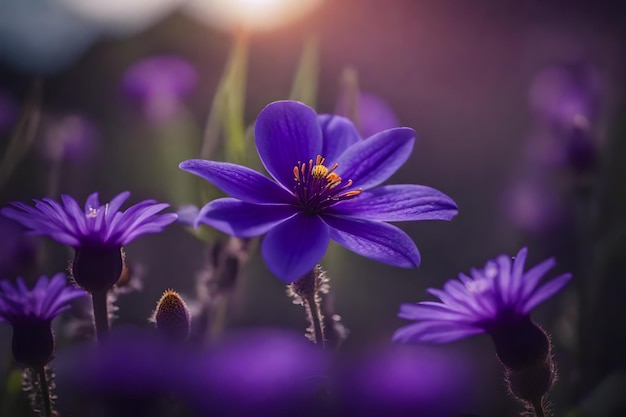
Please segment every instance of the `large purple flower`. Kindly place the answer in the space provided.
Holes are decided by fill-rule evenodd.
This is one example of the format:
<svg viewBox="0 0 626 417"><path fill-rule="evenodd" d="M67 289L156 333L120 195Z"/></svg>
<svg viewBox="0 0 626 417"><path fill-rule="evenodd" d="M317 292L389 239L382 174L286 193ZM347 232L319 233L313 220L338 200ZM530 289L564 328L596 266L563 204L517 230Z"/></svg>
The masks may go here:
<svg viewBox="0 0 626 417"><path fill-rule="evenodd" d="M384 131L362 141L353 124L343 117L317 114L306 105L293 101L280 101L269 104L258 116L255 126L255 141L260 158L273 180L251 169L230 163L201 160L189 160L181 163L180 167L209 181L232 197L213 200L202 209L197 220L233 236L245 238L267 234L262 245L262 253L270 270L285 282L292 282L311 270L324 254L331 239L359 254L381 262L402 267L417 267L420 261L419 253L413 241L403 231L385 222L421 220L449 220L457 214L456 203L445 194L429 187L417 185L393 185L377 187L391 176L409 158L415 139L414 130L407 128L397 128Z"/></svg>
<svg viewBox="0 0 626 417"><path fill-rule="evenodd" d="M69 302L76 298L86 296L85 292L67 284L64 274L60 273L49 279L45 276L40 277L33 289L29 290L22 279L18 278L15 285L7 281L0 281L0 322L9 322L13 328L13 341L12 346L14 355L17 361L34 367L43 367L51 358L54 345L54 340L51 329L51 320L63 311L70 308Z"/></svg>
<svg viewBox="0 0 626 417"><path fill-rule="evenodd" d="M35 208L19 202L12 203L13 207L1 209L1 214L17 221L29 229L31 234L45 235L60 243L72 246L76 251L73 268L74 277L79 285L91 292L110 288L120 276L123 261L121 253L121 248L143 234L160 232L166 226L176 220L177 215L173 213L157 214L170 205L147 200L132 206L123 212L119 210L121 206L130 196L130 192L123 192L104 205L100 205L97 192L89 196L83 210L73 198L67 195L62 196L63 205L49 198L35 200Z"/></svg>
<svg viewBox="0 0 626 417"><path fill-rule="evenodd" d="M449 280L442 290L432 288L427 291L440 298L441 302L424 301L417 304L403 304L400 309L399 317L419 322L402 328L393 335L394 341L411 342L445 343L476 334L489 333L495 340L512 329L519 328L528 329L529 316L532 309L558 292L571 278L571 273L562 274L543 285L539 284L543 277L556 263L553 257L544 261L527 271L523 271L528 249L522 248L511 263L510 256L502 255L495 260L490 260L482 270L471 269L471 277L461 273L458 280Z"/></svg>

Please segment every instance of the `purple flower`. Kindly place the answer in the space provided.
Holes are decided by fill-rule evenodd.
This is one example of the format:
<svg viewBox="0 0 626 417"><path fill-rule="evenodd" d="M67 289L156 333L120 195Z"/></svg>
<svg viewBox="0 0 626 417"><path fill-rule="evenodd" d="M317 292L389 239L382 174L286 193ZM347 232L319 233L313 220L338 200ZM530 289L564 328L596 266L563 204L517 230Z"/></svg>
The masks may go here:
<svg viewBox="0 0 626 417"><path fill-rule="evenodd" d="M281 101L268 105L258 116L255 126L255 141L260 158L273 180L249 168L229 163L203 160L189 160L181 163L179 167L207 180L231 196L213 201L202 208L196 223L204 223L233 236L245 238L267 234L262 244L262 254L270 270L286 283L292 282L311 270L323 256L331 239L356 253L387 264L403 267L417 267L421 259L416 246L407 234L386 222L434 219L449 220L457 214L456 204L445 194L429 187L417 185L401 185L377 186L389 178L409 158L415 139L414 131L406 127L383 131L362 142L353 124L343 117L316 114L314 110L299 102Z"/></svg>
<svg viewBox="0 0 626 417"><path fill-rule="evenodd" d="M363 138L367 138L379 132L400 126L397 116L387 102L375 94L366 92L359 92L355 109L358 110L354 116L357 120L353 120ZM345 93L338 101L336 110L336 114L350 118L351 114L349 99Z"/></svg>
<svg viewBox="0 0 626 417"><path fill-rule="evenodd" d="M458 415L472 407L472 377L476 377L478 373L469 357L458 352L454 354L430 347L415 349L409 346L391 345L381 349L376 349L363 356L359 356L355 359L353 355L342 373L336 391L341 400L343 409L341 415L376 416L449 416Z"/></svg>
<svg viewBox="0 0 626 417"><path fill-rule="evenodd" d="M84 117L75 114L71 114L64 117L52 120L48 123L45 130L43 139L39 143L39 150L43 158L54 161L62 160L80 163L89 161L96 153L98 145L98 136L96 128L93 123Z"/></svg>
<svg viewBox="0 0 626 417"><path fill-rule="evenodd" d="M144 113L147 119L155 123L160 123L168 121L180 111L180 99L189 94L195 87L197 83L197 75L195 70L187 61L175 56L153 56L140 61L131 66L124 75L122 82L122 87L129 95L137 100L142 104Z"/></svg>
<svg viewBox="0 0 626 417"><path fill-rule="evenodd" d="M83 210L73 198L67 195L62 196L63 205L49 198L35 200L35 208L19 202L12 203L15 208L2 208L1 213L5 216L15 220L29 229L31 234L47 236L60 243L72 246L76 251L73 268L74 277L79 285L91 292L111 287L121 274L123 260L121 254L121 248L143 234L160 232L166 226L176 220L177 215L172 213L164 214L157 214L170 205L158 203L153 200L146 200L132 206L123 212L119 210L121 206L129 196L130 192L122 192L105 205L100 205L97 192L88 197Z"/></svg>
<svg viewBox="0 0 626 417"><path fill-rule="evenodd" d="M86 295L84 291L67 284L64 274L60 273L49 279L45 276L40 277L33 289L29 290L22 279L18 278L15 285L7 281L0 281L0 322L9 322L13 328L13 353L17 361L33 367L42 367L51 360L54 344L54 340L51 329L51 320L63 311L70 308L69 302L76 298Z"/></svg>
<svg viewBox="0 0 626 417"><path fill-rule="evenodd" d="M432 288L427 291L440 298L441 302L426 301L415 304L403 304L400 309L399 317L419 322L402 328L393 335L393 341L443 343L482 333L499 334L504 330L528 321L532 309L559 291L572 277L568 272L557 277L543 285L539 285L541 278L557 264L553 258L544 261L524 273L523 269L527 254L527 248L522 248L512 262L510 256L502 255L495 260L490 260L482 270L471 269L471 277L461 273L458 280L449 280L442 290Z"/></svg>

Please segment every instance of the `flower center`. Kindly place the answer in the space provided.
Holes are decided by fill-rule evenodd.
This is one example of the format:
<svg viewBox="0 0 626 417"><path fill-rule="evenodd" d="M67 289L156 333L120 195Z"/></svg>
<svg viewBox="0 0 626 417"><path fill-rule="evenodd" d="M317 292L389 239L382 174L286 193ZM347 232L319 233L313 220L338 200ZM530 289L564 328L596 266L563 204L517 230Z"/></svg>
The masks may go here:
<svg viewBox="0 0 626 417"><path fill-rule="evenodd" d="M294 167L293 171L295 183L294 192L300 205L304 208L307 213L314 214L339 202L354 198L359 195L362 191L361 189L347 191L352 185L352 180L349 180L343 184L340 176L334 172L338 166L336 163L330 168L324 165L325 160L322 156L318 155L314 162L313 158L307 162L300 162Z"/></svg>

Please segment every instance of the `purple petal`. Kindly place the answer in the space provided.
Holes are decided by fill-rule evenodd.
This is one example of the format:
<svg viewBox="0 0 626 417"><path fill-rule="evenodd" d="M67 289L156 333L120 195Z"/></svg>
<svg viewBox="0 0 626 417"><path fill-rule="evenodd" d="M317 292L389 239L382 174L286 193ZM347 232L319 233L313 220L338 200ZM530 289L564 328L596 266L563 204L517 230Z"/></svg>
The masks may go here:
<svg viewBox="0 0 626 417"><path fill-rule="evenodd" d="M262 253L268 267L275 275L286 283L290 283L300 278L306 273L311 271L324 255L329 243L329 229L319 217L300 213L272 229L262 242Z"/></svg>
<svg viewBox="0 0 626 417"><path fill-rule="evenodd" d="M395 114L389 105L381 98L371 93L361 92L359 95L359 105L360 131L363 137L367 138L381 131L397 127L400 125L398 120Z"/></svg>
<svg viewBox="0 0 626 417"><path fill-rule="evenodd" d="M194 159L181 162L179 168L192 173L203 178L234 198L251 203L284 203L293 201L293 196L283 188L265 176L249 168L231 163ZM293 178L293 174L290 169L290 174Z"/></svg>
<svg viewBox="0 0 626 417"><path fill-rule="evenodd" d="M457 206L452 199L440 191L426 186L416 185L389 185L376 188L362 193L356 198L335 205L329 211L335 214L357 217L364 220L375 220L388 222L399 221L434 220L451 220L458 212Z"/></svg>
<svg viewBox="0 0 626 417"><path fill-rule="evenodd" d="M322 133L315 111L302 103L293 101L279 101L270 104L261 111L255 123L255 140L259 155L267 171L279 182L288 189L291 189L294 182L293 169L299 162L304 162L314 158L322 152Z"/></svg>
<svg viewBox="0 0 626 417"><path fill-rule="evenodd" d="M244 202L230 198L224 198L215 200L204 206L198 215L197 219L197 223L204 223L224 233L237 237L244 238L258 236L267 232L274 227L295 215L298 211L296 207L290 205L276 204L257 204Z"/></svg>
<svg viewBox="0 0 626 417"><path fill-rule="evenodd" d="M348 119L340 116L330 115L319 115L318 118L322 131L323 143L321 155L325 158L328 163L327 165L331 165L335 163L343 152L352 145L358 143L361 139L353 123Z"/></svg>
<svg viewBox="0 0 626 417"><path fill-rule="evenodd" d="M442 320L469 321L471 320L471 315L452 309L441 303L429 304L414 304L406 303L401 305L398 317L411 320Z"/></svg>
<svg viewBox="0 0 626 417"><path fill-rule="evenodd" d="M409 325L398 329L394 334L392 340L395 342L412 342L435 343L446 343L450 342L474 335L484 333L484 330L477 327L445 321L425 321Z"/></svg>
<svg viewBox="0 0 626 417"><path fill-rule="evenodd" d="M523 279L524 274L523 269L526 261L528 249L524 247L519 251L515 257L513 262L512 271L511 294L518 294L524 284Z"/></svg>
<svg viewBox="0 0 626 417"><path fill-rule="evenodd" d="M572 275L568 273L557 277L539 288L531 295L529 299L524 302L522 312L526 314L530 312L535 307L561 290L569 281L572 277Z"/></svg>
<svg viewBox="0 0 626 417"><path fill-rule="evenodd" d="M549 270L556 266L556 262L554 258L549 258L527 271L523 276L523 284L521 294L519 297L522 299L526 299L530 294L534 292L538 284L545 275Z"/></svg>
<svg viewBox="0 0 626 417"><path fill-rule="evenodd" d="M364 221L328 215L324 215L323 221L331 227L331 238L341 245L358 254L384 263L396 266L410 268L420 266L420 255L414 243L406 233L394 226L382 222Z"/></svg>
<svg viewBox="0 0 626 417"><path fill-rule="evenodd" d="M336 172L346 181L351 179L357 188L368 189L380 184L386 180L398 170L410 156L415 140L415 132L409 128L397 128L381 132L352 146L341 155L338 161L339 166Z"/></svg>

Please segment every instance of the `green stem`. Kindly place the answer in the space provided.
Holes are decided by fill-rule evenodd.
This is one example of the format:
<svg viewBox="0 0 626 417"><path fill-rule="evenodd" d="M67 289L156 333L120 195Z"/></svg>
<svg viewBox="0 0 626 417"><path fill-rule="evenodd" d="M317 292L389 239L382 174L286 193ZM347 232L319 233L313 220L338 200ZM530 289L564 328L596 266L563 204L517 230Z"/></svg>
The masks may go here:
<svg viewBox="0 0 626 417"><path fill-rule="evenodd" d="M315 343L322 346L323 349L325 346L325 337L321 320L321 316L318 304L315 299L315 295L312 295L305 300L309 309L313 326L314 331Z"/></svg>
<svg viewBox="0 0 626 417"><path fill-rule="evenodd" d="M39 379L39 383L41 391L43 401L44 411L46 417L53 417L51 404L50 397L49 387L47 381L45 373L45 367L41 367L36 370Z"/></svg>
<svg viewBox="0 0 626 417"><path fill-rule="evenodd" d="M105 338L109 331L108 301L107 298L108 291L106 289L101 291L91 293L92 299L94 318L95 322L96 336L98 341L101 341Z"/></svg>

